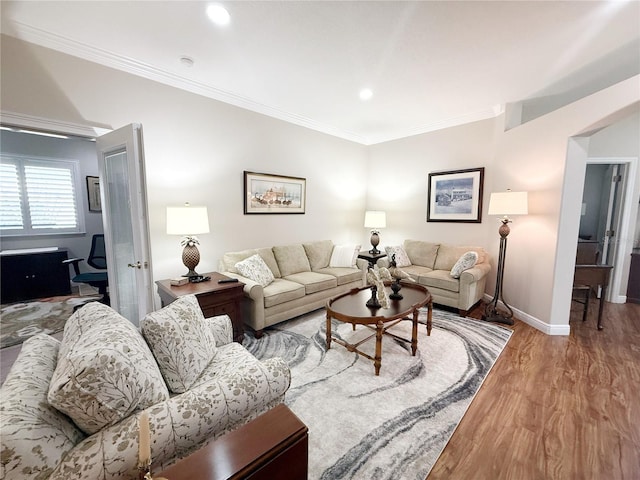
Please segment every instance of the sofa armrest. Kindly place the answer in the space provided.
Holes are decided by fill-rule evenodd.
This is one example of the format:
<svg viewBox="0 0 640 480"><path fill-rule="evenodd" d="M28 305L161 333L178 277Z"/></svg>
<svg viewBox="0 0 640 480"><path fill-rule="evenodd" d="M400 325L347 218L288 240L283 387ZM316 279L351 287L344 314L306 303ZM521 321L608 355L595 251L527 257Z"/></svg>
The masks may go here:
<svg viewBox="0 0 640 480"><path fill-rule="evenodd" d="M235 371L222 374L217 378L184 393L146 409L149 414L151 435L151 449L153 469L160 471L227 432L236 428L283 401L284 395L290 384L290 372L286 362L278 357L262 362L239 365ZM137 478L139 411L118 423L106 428L87 438L70 451L50 476L49 480L66 480L81 479L112 480L126 478Z"/></svg>
<svg viewBox="0 0 640 480"><path fill-rule="evenodd" d="M380 268L388 268L389 266L389 261L388 257L384 257L377 260L376 265Z"/></svg>
<svg viewBox="0 0 640 480"><path fill-rule="evenodd" d="M233 329L232 322L227 314L206 318L205 320L214 336L216 342L216 346L221 346L233 342Z"/></svg>
<svg viewBox="0 0 640 480"><path fill-rule="evenodd" d="M256 331L261 330L265 328L264 297L264 289L260 284L248 278L236 273L225 271L223 274L227 276L235 278L244 283L243 291L249 302L245 302L243 317L244 317L244 322L249 324Z"/></svg>
<svg viewBox="0 0 640 480"><path fill-rule="evenodd" d="M478 282L488 274L491 270L491 265L488 263L482 263L462 272L460 276L460 280L461 286L464 284L469 284Z"/></svg>

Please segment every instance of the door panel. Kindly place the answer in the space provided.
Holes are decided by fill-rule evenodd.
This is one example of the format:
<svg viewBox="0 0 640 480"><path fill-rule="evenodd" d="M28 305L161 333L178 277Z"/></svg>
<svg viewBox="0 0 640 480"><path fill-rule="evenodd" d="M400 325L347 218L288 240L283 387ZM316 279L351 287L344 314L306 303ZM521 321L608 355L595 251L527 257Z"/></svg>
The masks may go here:
<svg viewBox="0 0 640 480"><path fill-rule="evenodd" d="M153 299L146 191L144 161L141 124L131 124L97 138L97 144L104 226L111 306L127 319L138 325L140 319L153 309Z"/></svg>

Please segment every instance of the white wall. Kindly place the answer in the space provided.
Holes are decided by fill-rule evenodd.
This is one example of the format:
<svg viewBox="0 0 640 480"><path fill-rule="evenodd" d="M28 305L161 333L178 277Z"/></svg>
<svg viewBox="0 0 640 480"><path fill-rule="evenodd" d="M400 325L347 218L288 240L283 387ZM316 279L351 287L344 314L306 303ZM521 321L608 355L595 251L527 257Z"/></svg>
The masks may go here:
<svg viewBox="0 0 640 480"><path fill-rule="evenodd" d="M494 221L486 216L491 182L495 170L493 166L495 119L478 122L376 145L370 147L370 163L368 175L369 190L367 197L367 208L387 211L387 228L381 232L381 245L399 245L406 239L419 239L436 242L487 246L497 240L497 222L495 239L484 226ZM427 222L428 173L485 167L485 178L482 223L457 223Z"/></svg>
<svg viewBox="0 0 640 480"><path fill-rule="evenodd" d="M331 238L336 243L361 240L364 232L360 227L365 209L366 181L366 152L365 147L196 95L3 36L2 41L1 100L2 110L74 123L116 128L132 122L143 124L154 279L174 277L184 273L179 238L165 235L165 210L167 205L181 205L184 201L209 207L211 234L201 235L201 272L216 270L219 258L226 251ZM307 208L305 215L243 215L243 174L245 170L303 177L307 180Z"/></svg>
<svg viewBox="0 0 640 480"><path fill-rule="evenodd" d="M164 208L187 201L210 207L212 233L202 236L202 271L216 268L219 255L228 250L327 238L337 241L368 241L369 234L363 226L364 207L388 211L388 227L382 233L382 244L400 243L404 238L413 237L455 243L476 243L486 246L496 259L498 250L497 221L484 215L482 224L426 224L426 185L428 172L485 166L485 203L491 191L522 190L530 191L530 214L512 223L505 274L505 298L524 320L549 333L567 333L572 279L586 160L589 148L588 138L575 137L596 125L606 126L619 120L614 114L639 100L638 76L503 133L503 118L475 123L367 148L32 45L2 37L2 109L81 124L102 124L114 128L137 120L144 128L154 270L156 280L182 273L178 241L164 234ZM307 177L307 215L247 216L242 214L242 170L250 170ZM493 290L494 278L490 278L488 292Z"/></svg>

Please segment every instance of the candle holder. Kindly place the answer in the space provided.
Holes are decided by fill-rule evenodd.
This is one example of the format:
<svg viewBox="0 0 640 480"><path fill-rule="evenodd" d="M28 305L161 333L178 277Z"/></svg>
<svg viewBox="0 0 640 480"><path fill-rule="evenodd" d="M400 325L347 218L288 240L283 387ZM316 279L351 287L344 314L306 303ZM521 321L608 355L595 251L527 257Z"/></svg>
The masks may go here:
<svg viewBox="0 0 640 480"><path fill-rule="evenodd" d="M377 291L378 291L377 286L373 285L371 288L371 298L366 302L366 306L370 308L379 308L382 306L381 305L378 300Z"/></svg>

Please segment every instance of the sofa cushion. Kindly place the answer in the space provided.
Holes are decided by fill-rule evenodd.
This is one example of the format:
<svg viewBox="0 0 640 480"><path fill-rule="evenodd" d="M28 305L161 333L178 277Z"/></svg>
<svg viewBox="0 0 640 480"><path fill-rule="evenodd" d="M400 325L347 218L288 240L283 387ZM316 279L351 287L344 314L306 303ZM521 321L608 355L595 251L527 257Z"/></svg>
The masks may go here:
<svg viewBox="0 0 640 480"><path fill-rule="evenodd" d="M334 246L328 266L331 267L351 267L355 266L359 251L361 246L354 244L346 244L342 245L338 245Z"/></svg>
<svg viewBox="0 0 640 480"><path fill-rule="evenodd" d="M272 248L282 277L301 272L310 271L311 269L306 253L302 244L295 244L297 245L281 246L276 246Z"/></svg>
<svg viewBox="0 0 640 480"><path fill-rule="evenodd" d="M402 246L389 246L384 248L387 255L388 260L391 261L393 260L393 255L395 255L395 259L396 265L399 268L410 266L412 264L406 252Z"/></svg>
<svg viewBox="0 0 640 480"><path fill-rule="evenodd" d="M89 434L95 433L105 426L116 423L139 409L143 409L169 398L168 391L154 357L139 331L126 319L109 307L97 302L91 302L74 313L65 324L64 334L58 357L58 362L49 387L48 400L51 405L69 416L80 429Z"/></svg>
<svg viewBox="0 0 640 480"><path fill-rule="evenodd" d="M460 281L451 277L449 271L438 270L434 270L418 277L418 283L422 284L428 287L434 287L453 292L459 292Z"/></svg>
<svg viewBox="0 0 640 480"><path fill-rule="evenodd" d="M305 297L305 288L302 284L294 282L282 278L280 279L276 279L269 285L263 289L264 299L264 306L267 308L300 298Z"/></svg>
<svg viewBox="0 0 640 480"><path fill-rule="evenodd" d="M271 247L266 248L260 248L256 249L257 253L260 255L272 272L275 278L281 278L281 273L274 255L273 251Z"/></svg>
<svg viewBox="0 0 640 480"><path fill-rule="evenodd" d="M416 240L405 240L404 244L404 248L410 260L412 265L424 266L433 269L436 261L436 257L438 253L439 244ZM450 267L446 269L450 271Z"/></svg>
<svg viewBox="0 0 640 480"><path fill-rule="evenodd" d="M264 287L270 284L275 279L273 273L259 254L256 254L234 265L240 274L254 281Z"/></svg>
<svg viewBox="0 0 640 480"><path fill-rule="evenodd" d="M216 340L205 319L195 295L186 295L179 298L167 306L157 311L147 314L140 324L142 333L153 353L169 389L175 393L183 393L191 387L216 354Z"/></svg>
<svg viewBox="0 0 640 480"><path fill-rule="evenodd" d="M223 271L227 271L233 273L239 273L236 267L237 263L248 258L257 253L257 249L250 249L241 251L233 252L228 252L223 254L222 261L224 267Z"/></svg>
<svg viewBox="0 0 640 480"><path fill-rule="evenodd" d="M320 241L311 243L303 244L303 246L309 262L311 270L316 270L327 267L334 247L332 241L328 240Z"/></svg>
<svg viewBox="0 0 640 480"><path fill-rule="evenodd" d="M471 246L458 246L447 244L441 244L437 256L434 267L435 270L445 270L450 271L461 256L468 251L475 251L478 255L480 257L484 251L481 247Z"/></svg>
<svg viewBox="0 0 640 480"><path fill-rule="evenodd" d="M318 270L317 273L327 274L336 277L338 286L346 284L353 282L362 280L363 276L363 271L353 267L329 267L322 269Z"/></svg>
<svg viewBox="0 0 640 480"><path fill-rule="evenodd" d="M4 383L0 389L0 437L2 441L2 472L7 478L34 479L48 478L53 470L73 447L86 437L66 415L48 405L47 396L50 381L56 366L60 342L54 338L44 334L38 334L25 341Z"/></svg>
<svg viewBox="0 0 640 480"><path fill-rule="evenodd" d="M337 280L335 276L314 272L301 272L299 273L290 275L284 278L287 280L302 284L305 288L305 294L310 294L336 287L337 285Z"/></svg>
<svg viewBox="0 0 640 480"><path fill-rule="evenodd" d="M463 254L456 262L450 271L450 275L454 278L459 278L462 272L471 268L476 265L478 258L478 254L474 251L470 251Z"/></svg>

